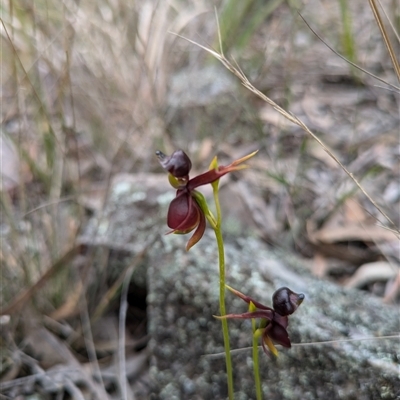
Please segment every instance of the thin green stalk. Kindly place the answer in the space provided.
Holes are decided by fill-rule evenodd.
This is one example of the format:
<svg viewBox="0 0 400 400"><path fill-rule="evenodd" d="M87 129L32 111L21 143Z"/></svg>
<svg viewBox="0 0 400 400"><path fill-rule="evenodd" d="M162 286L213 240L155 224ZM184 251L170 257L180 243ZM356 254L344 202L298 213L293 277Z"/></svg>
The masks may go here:
<svg viewBox="0 0 400 400"><path fill-rule="evenodd" d="M214 230L218 248L220 280L220 296L219 300L220 310L220 315L222 316L226 315L225 296L225 263L224 244L221 227L221 211L218 193L218 187L213 185L214 193L214 198L217 214L217 222ZM229 338L228 323L226 319L221 319L222 325L224 344L226 359L227 382L228 386L228 395L230 400L233 400L234 396L233 383L233 374Z"/></svg>
<svg viewBox="0 0 400 400"><path fill-rule="evenodd" d="M259 371L259 359L258 342L259 338L255 335L254 334L257 329L256 324L256 320L252 318L253 344L252 342L253 346L252 352L253 358L253 366L255 383L256 393L256 399L258 400L262 400L262 392L260 376Z"/></svg>
<svg viewBox="0 0 400 400"><path fill-rule="evenodd" d="M345 53L347 58L354 62L356 62L354 36L353 38L352 27L351 16L349 11L348 2L347 0L339 0L342 22L343 26L342 39L343 50Z"/></svg>
<svg viewBox="0 0 400 400"><path fill-rule="evenodd" d="M342 39L341 37L343 50L346 56L351 62L356 63L356 47L354 37L352 30L352 22L348 4L348 0L339 0L342 22L343 26ZM351 73L354 79L358 80L358 71L353 67L351 67Z"/></svg>

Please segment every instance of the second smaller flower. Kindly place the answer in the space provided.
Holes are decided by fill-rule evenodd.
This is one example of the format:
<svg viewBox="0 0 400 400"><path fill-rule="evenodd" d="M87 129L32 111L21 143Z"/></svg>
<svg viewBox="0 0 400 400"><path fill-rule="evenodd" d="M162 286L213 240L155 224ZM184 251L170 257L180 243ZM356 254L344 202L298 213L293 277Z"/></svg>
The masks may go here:
<svg viewBox="0 0 400 400"><path fill-rule="evenodd" d="M262 347L265 353L269 355L269 351L276 356L279 355L274 343L282 346L290 349L291 344L287 330L288 324L288 316L294 313L305 297L302 293L298 294L285 287L278 289L273 295L273 308L264 305L236 290L228 286L225 286L234 294L249 304L251 311L241 314L230 314L223 316L215 316L219 319L248 319L261 318L259 328L253 333L256 337L262 336Z"/></svg>

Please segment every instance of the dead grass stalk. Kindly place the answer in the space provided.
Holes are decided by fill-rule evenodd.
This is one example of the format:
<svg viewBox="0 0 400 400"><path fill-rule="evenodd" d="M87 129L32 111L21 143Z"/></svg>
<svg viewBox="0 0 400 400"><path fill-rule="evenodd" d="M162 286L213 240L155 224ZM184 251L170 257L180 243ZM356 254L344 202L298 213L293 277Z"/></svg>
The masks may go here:
<svg viewBox="0 0 400 400"><path fill-rule="evenodd" d="M377 24L380 30L383 39L387 48L395 71L398 79L400 82L400 66L398 61L387 31L384 25L377 6L375 0L369 0L369 2Z"/></svg>
<svg viewBox="0 0 400 400"><path fill-rule="evenodd" d="M268 104L272 106L274 109L288 120L300 127L317 142L328 155L336 162L367 198L379 212L390 224L396 236L400 238L400 230L386 213L368 193L354 176L339 159L323 142L315 133L311 131L305 123L292 113L287 111L276 103L266 95L252 85L252 84L237 64L237 62L235 67L226 57L223 52L221 43L222 43L221 37L219 38L221 47L220 52L215 51L194 41L173 32L169 32L201 48L207 52L222 63L222 65L241 81L242 85Z"/></svg>

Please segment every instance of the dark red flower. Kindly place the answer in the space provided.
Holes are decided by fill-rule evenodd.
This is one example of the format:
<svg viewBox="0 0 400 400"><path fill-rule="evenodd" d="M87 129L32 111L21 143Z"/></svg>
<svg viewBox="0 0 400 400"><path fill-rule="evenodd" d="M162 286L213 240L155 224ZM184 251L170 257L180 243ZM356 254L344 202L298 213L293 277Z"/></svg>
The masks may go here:
<svg viewBox="0 0 400 400"><path fill-rule="evenodd" d="M195 189L200 186L213 183L226 174L230 172L246 168L246 166L241 164L255 154L255 152L233 162L227 166L218 166L189 180L189 174L192 164L188 156L181 150L177 150L170 157L157 150L156 154L162 167L169 172L169 179L172 186L177 189L176 196L169 206L167 222L168 226L172 229L171 233L178 233L183 234L188 233L196 229L194 233L187 244L186 249L188 250L202 238L206 227L206 214L208 211L205 201L200 200L205 198ZM217 165L216 160L212 165Z"/></svg>
<svg viewBox="0 0 400 400"><path fill-rule="evenodd" d="M169 157L160 151L156 151L156 156L157 156L162 167L168 171L174 177L189 180L189 173L192 166L191 161L187 155L181 150L177 150Z"/></svg>
<svg viewBox="0 0 400 400"><path fill-rule="evenodd" d="M241 314L230 314L216 317L220 319L224 318L231 319L246 319L261 318L260 327L256 332L262 336L262 346L265 353L268 354L267 347L276 356L278 353L273 343L279 344L290 349L291 344L287 330L288 322L288 316L295 311L305 298L304 294L296 294L287 287L283 287L277 290L273 295L273 308L264 305L236 290L228 286L227 288L250 305L252 303L257 310L252 312L248 312Z"/></svg>
<svg viewBox="0 0 400 400"><path fill-rule="evenodd" d="M202 238L206 227L206 219L203 211L194 197L192 192L191 192L186 188L177 190L176 197L170 204L168 212L167 221L168 226L172 229L171 233L186 234L197 228L187 244L186 249L188 250Z"/></svg>

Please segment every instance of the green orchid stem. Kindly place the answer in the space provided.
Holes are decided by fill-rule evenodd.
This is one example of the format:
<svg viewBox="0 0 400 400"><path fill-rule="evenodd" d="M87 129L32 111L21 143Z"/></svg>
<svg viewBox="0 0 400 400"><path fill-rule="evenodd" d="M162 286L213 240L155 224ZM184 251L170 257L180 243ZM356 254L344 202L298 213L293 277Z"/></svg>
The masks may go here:
<svg viewBox="0 0 400 400"><path fill-rule="evenodd" d="M221 210L218 193L218 183L213 186L214 198L217 214L216 226L214 228L218 248L219 260L220 284L220 296L219 300L220 310L220 315L222 316L226 315L225 296L225 261L224 244L221 226ZM233 400L234 396L233 381L233 373L231 357L228 324L227 319L221 319L222 325L224 344L226 359L227 382L228 386L228 395L230 400Z"/></svg>
<svg viewBox="0 0 400 400"><path fill-rule="evenodd" d="M262 391L259 370L259 355L258 342L259 338L253 333L257 330L256 324L256 320L252 319L253 340L252 344L253 344L252 354L253 352L253 366L255 383L256 391L256 399L258 400L262 400Z"/></svg>
<svg viewBox="0 0 400 400"><path fill-rule="evenodd" d="M220 310L220 315L222 316L226 315L225 296L225 266L224 245L221 228L219 224L215 229L215 234L218 246L219 260L220 284L220 296L219 300ZM228 327L228 323L227 319L221 319L223 332L224 346L226 358L226 365L227 377L228 391L229 399L232 400L234 398L233 385L233 375L230 348L229 334Z"/></svg>

